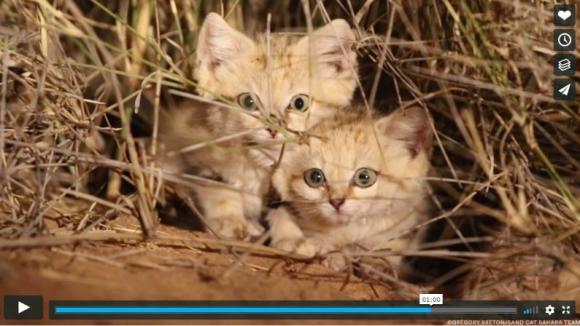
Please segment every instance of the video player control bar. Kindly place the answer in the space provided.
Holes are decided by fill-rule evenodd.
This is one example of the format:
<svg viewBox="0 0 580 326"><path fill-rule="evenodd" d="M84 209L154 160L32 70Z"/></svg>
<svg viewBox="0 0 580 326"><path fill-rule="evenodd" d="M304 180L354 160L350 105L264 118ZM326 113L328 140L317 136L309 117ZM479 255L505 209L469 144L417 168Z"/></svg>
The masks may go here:
<svg viewBox="0 0 580 326"><path fill-rule="evenodd" d="M276 319L305 318L313 319L318 318L334 319L341 318L394 319L410 318L418 319L573 319L575 305L574 301L467 301L449 301L442 305L432 306L419 305L415 302L348 302L314 301L309 302L291 301L246 301L242 302L220 301L193 301L189 302L179 301L49 301L49 314L51 319L239 319L272 318ZM553 307L554 313L546 313L544 307ZM560 306L567 308L555 313Z"/></svg>

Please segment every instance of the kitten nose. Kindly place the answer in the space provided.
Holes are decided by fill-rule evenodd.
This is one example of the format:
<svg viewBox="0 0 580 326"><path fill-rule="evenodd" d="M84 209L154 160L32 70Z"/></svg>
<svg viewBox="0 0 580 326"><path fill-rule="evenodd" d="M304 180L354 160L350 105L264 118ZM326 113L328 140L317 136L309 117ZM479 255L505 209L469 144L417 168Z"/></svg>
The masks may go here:
<svg viewBox="0 0 580 326"><path fill-rule="evenodd" d="M340 206L342 206L345 201L345 199L343 198L339 198L337 199L330 199L329 201L332 206L337 210L339 210Z"/></svg>
<svg viewBox="0 0 580 326"><path fill-rule="evenodd" d="M272 138L275 138L277 134L277 130L270 128L265 129L268 131Z"/></svg>

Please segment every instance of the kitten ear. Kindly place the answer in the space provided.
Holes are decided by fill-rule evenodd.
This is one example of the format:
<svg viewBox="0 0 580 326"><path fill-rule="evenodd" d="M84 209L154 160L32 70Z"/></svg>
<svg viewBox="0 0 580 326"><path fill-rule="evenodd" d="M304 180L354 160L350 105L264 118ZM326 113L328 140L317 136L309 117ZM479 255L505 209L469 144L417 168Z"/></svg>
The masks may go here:
<svg viewBox="0 0 580 326"><path fill-rule="evenodd" d="M355 37L353 32L348 23L342 19L335 19L326 25L314 31L309 35L304 37L298 41L297 45L300 50L307 55L312 55L315 62L321 69L321 73L325 76L330 78L334 77L346 69L350 69L356 65L356 54L354 49ZM309 46L313 47L309 52Z"/></svg>
<svg viewBox="0 0 580 326"><path fill-rule="evenodd" d="M242 33L229 26L225 20L219 15L215 13L209 13L206 18L200 30L196 52L198 63L206 67L209 71L213 71L221 65L239 57L255 47L254 42Z"/></svg>
<svg viewBox="0 0 580 326"><path fill-rule="evenodd" d="M429 152L432 142L432 131L428 116L424 109L418 106L414 106L403 110L399 110L377 121L377 126L380 131L389 138L404 142L414 158L417 155L422 151Z"/></svg>

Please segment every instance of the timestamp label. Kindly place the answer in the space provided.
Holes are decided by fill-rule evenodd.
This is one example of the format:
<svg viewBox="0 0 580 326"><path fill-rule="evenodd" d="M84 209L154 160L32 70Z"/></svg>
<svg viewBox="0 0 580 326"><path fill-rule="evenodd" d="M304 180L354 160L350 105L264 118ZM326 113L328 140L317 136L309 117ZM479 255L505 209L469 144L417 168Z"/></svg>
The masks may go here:
<svg viewBox="0 0 580 326"><path fill-rule="evenodd" d="M426 305L442 305L443 303L443 294L420 294L419 300L419 304Z"/></svg>

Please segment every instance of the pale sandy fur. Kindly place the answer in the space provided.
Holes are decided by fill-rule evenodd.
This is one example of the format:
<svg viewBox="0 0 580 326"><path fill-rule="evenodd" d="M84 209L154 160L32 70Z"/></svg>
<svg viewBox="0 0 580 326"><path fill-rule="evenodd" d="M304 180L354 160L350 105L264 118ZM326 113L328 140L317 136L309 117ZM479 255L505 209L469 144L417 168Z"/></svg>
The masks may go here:
<svg viewBox="0 0 580 326"><path fill-rule="evenodd" d="M245 134L232 140L177 155L166 155L162 160L165 169L179 173L187 172L221 181L223 185L197 185L193 191L208 227L219 236L244 239L262 232L257 222L262 210L263 198L268 188L272 166L279 156L282 143L296 131L306 130L322 120L330 118L343 107L349 104L356 86L356 57L353 49L354 37L347 23L341 20L336 20L304 37L276 34L259 36L255 41L232 28L217 14L209 14L200 30L196 53L197 65L195 75L199 93L208 100L216 100L228 103L226 107L194 101L188 101L163 112L160 137L167 153L179 151L191 145L241 133ZM236 102L239 95L248 92L254 94L259 104L258 110L251 112L243 110ZM289 110L290 99L299 93L310 97L310 107L305 113ZM274 137L266 128L278 130Z"/></svg>
<svg viewBox="0 0 580 326"><path fill-rule="evenodd" d="M386 249L397 251L410 248L417 238L417 232L409 232L427 218L426 181L429 165L430 128L426 114L419 108L413 108L378 119L365 114L340 114L334 118L323 122L308 132L313 135L302 145L288 146L280 165L274 173L272 181L281 198L282 205L268 214L273 246L308 256L313 256L347 248ZM375 183L369 188L356 187L351 179L359 168L370 168L379 173ZM313 188L304 181L304 172L312 168L318 168L324 172L327 181L322 187ZM344 198L345 202L337 210L330 204L329 199ZM401 259L393 258L392 262L398 264Z"/></svg>

